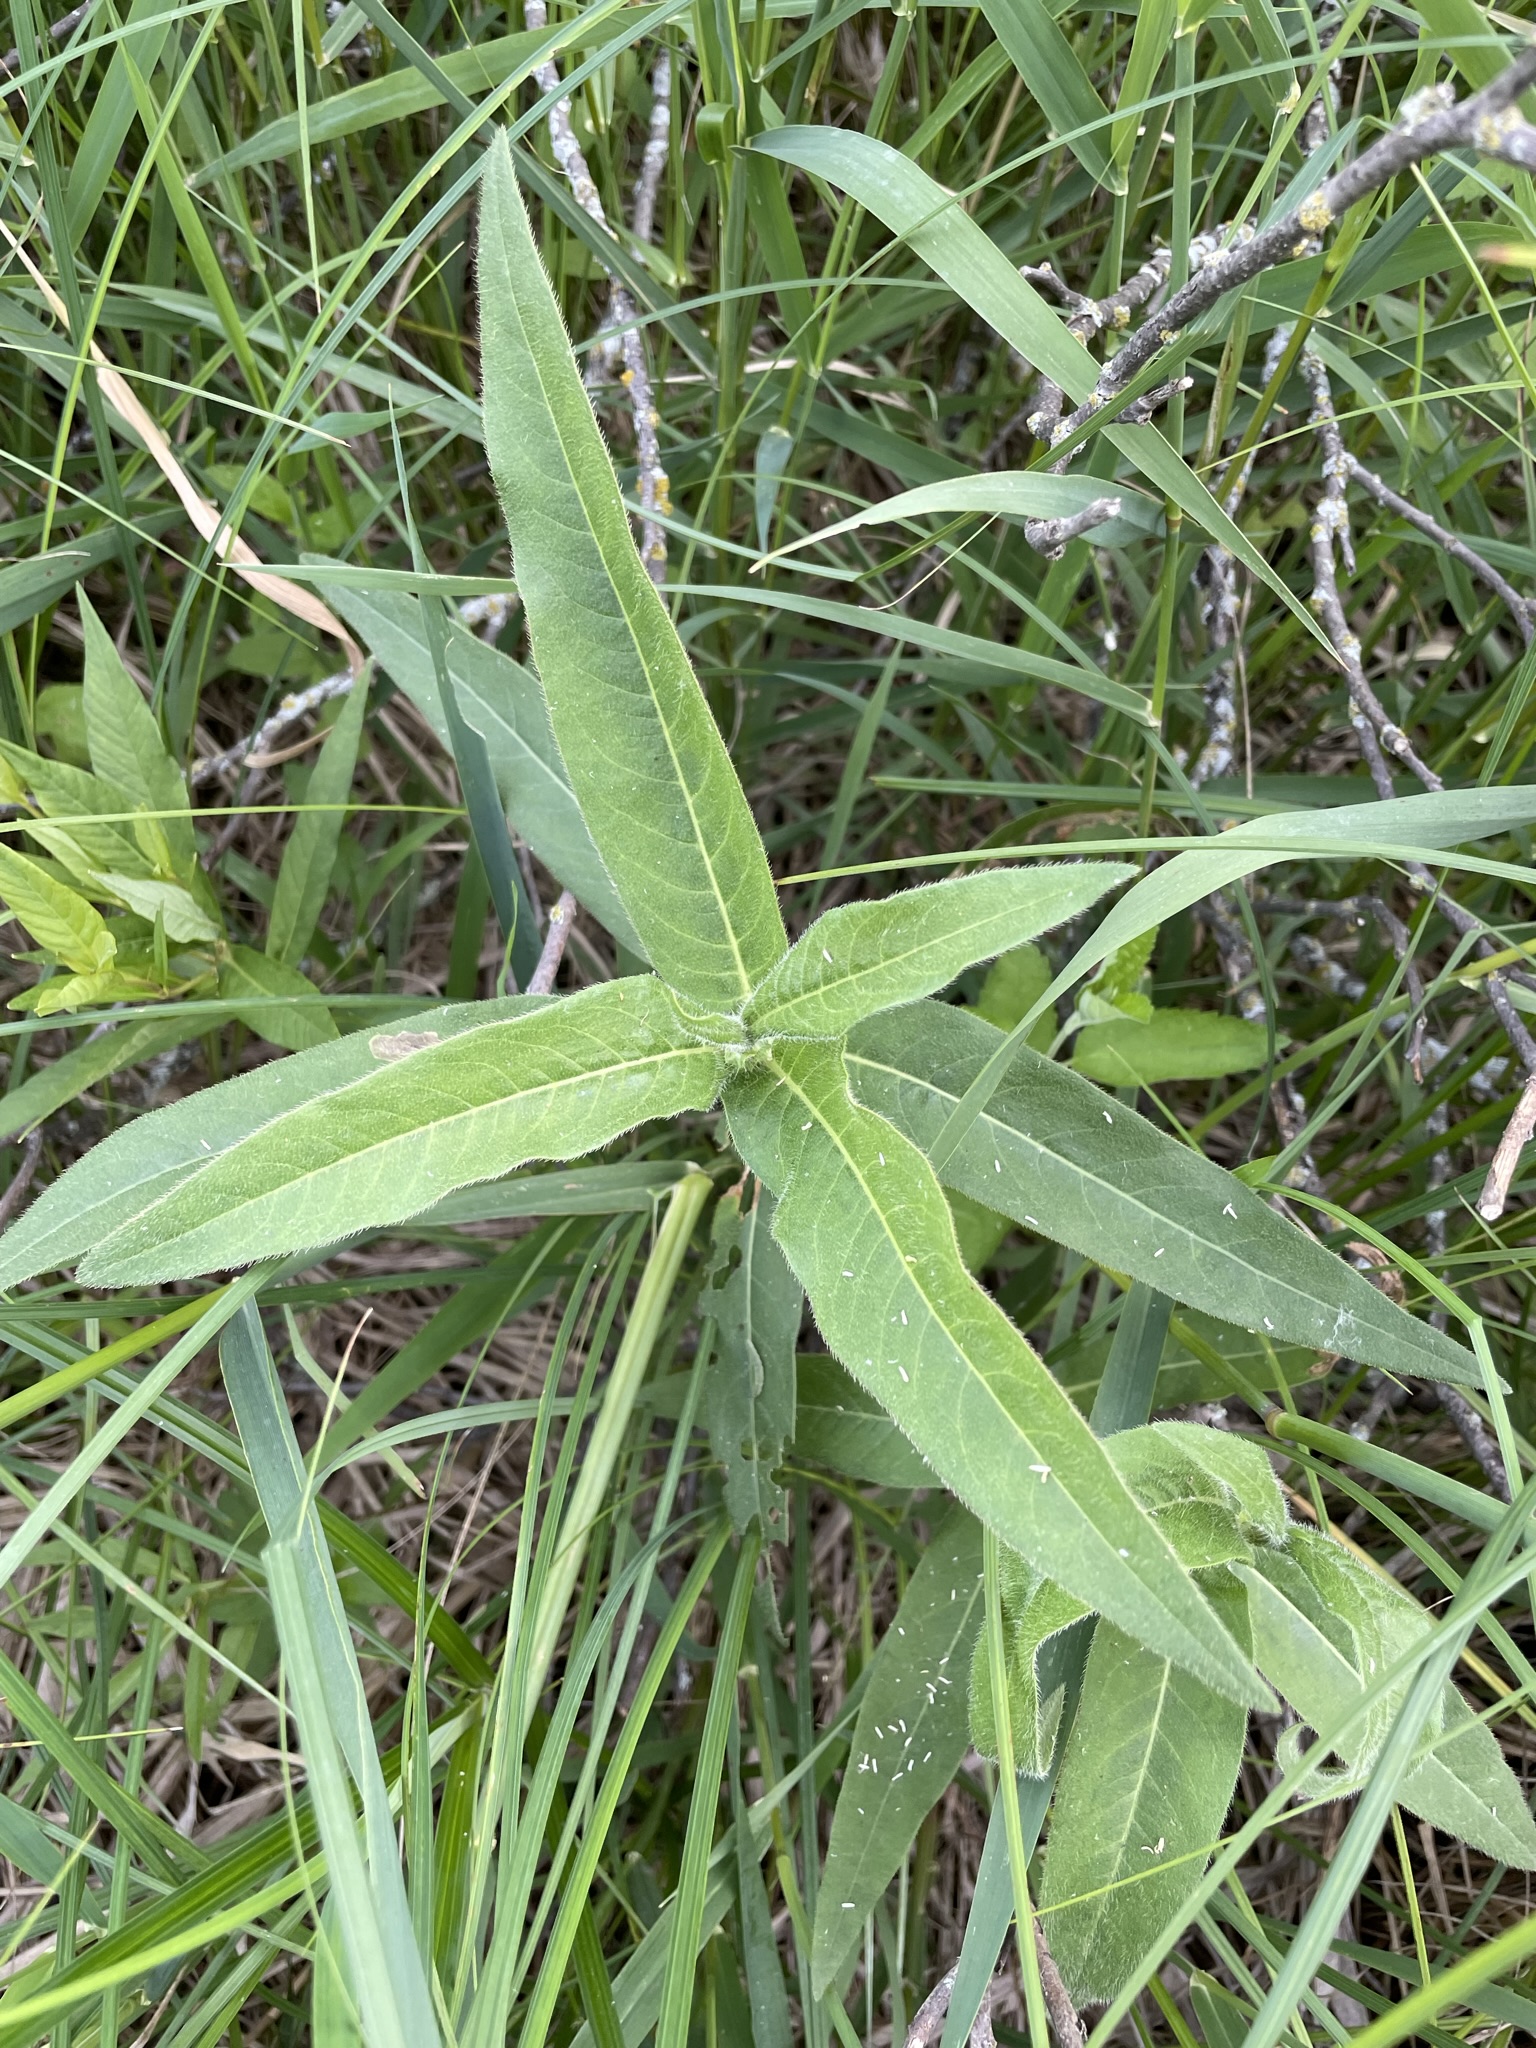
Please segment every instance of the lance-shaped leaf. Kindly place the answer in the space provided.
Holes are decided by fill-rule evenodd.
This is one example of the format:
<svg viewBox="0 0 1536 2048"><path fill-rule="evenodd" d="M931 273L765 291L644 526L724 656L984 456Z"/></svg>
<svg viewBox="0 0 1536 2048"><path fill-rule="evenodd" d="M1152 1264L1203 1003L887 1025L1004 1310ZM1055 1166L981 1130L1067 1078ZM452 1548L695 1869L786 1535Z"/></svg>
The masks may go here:
<svg viewBox="0 0 1536 2048"><path fill-rule="evenodd" d="M796 1382L795 1344L803 1308L803 1293L771 1233L772 1198L759 1186L744 1207L740 1190L729 1191L717 1204L711 1230L713 1262L701 1301L702 1311L716 1319L717 1342L705 1375L700 1412L715 1458L723 1465L726 1506L739 1535L760 1519L764 1539L783 1534L784 1491L773 1475L795 1426Z"/></svg>
<svg viewBox="0 0 1536 2048"><path fill-rule="evenodd" d="M186 787L178 767L165 748L154 714L127 670L114 643L84 593L77 588L85 644L83 704L92 767L100 777L128 792L138 806L161 814L158 821L173 854L178 872L189 872L197 857Z"/></svg>
<svg viewBox="0 0 1536 2048"><path fill-rule="evenodd" d="M1026 871L989 872L904 891L885 899L839 906L819 919L778 963L751 996L743 1016L755 1035L840 1039L859 1019L942 989L969 965L990 958L1077 914L1134 871L1121 864L1085 863Z"/></svg>
<svg viewBox="0 0 1536 2048"><path fill-rule="evenodd" d="M1046 1857L1039 1909L1052 1952L1076 2003L1113 1998L1164 1925L1195 1888L1221 1831L1242 1758L1246 1712L1111 1625L1099 1624L1090 1650L1080 1706L1066 1746ZM1240 1619L1241 1595L1237 1594L1233 1618Z"/></svg>
<svg viewBox="0 0 1536 2048"><path fill-rule="evenodd" d="M964 1755L967 1740L966 1675L982 1615L982 1547L980 1526L958 1506L946 1516L913 1575L896 1616L876 1650L853 1735L833 1823L818 1898L812 1952L813 1989L819 1996L835 1980L928 1813L949 1785Z"/></svg>
<svg viewBox="0 0 1536 2048"><path fill-rule="evenodd" d="M487 450L506 514L516 576L554 731L587 825L654 966L684 997L715 1010L736 1009L785 949L782 923L765 855L740 784L672 621L636 552L616 478L574 361L559 311L534 244L505 136L488 154L480 228L479 287Z"/></svg>
<svg viewBox="0 0 1536 2048"><path fill-rule="evenodd" d="M453 1189L505 1173L533 1158L573 1158L608 1142L642 1121L710 1107L723 1080L724 1054L689 1036L667 991L650 977L603 984L507 1021L490 1022L439 1042L432 1032L373 1037L377 1070L291 1110L231 1146L93 1249L79 1270L106 1286L190 1275L315 1248L361 1230L406 1221Z"/></svg>
<svg viewBox="0 0 1536 2048"><path fill-rule="evenodd" d="M774 1229L802 1282L828 1344L921 1449L942 1481L1041 1572L1235 1698L1254 1700L1261 1693L1250 1667L1151 1521L1137 1505L1079 1412L998 1306L980 1289L962 1264L944 1195L927 1161L895 1128L850 1099L839 1047L815 1041L781 1044L773 1063L734 1082L725 1099L733 1134L748 1163L780 1196Z"/></svg>
<svg viewBox="0 0 1536 2048"><path fill-rule="evenodd" d="M499 793L511 823L551 874L615 935L639 955L644 951L583 819L552 732L539 680L524 666L451 620L445 620L445 657L462 717L484 740ZM322 594L363 642L389 676L425 716L445 746L450 745L449 728L418 598L400 592L321 585Z"/></svg>
<svg viewBox="0 0 1536 2048"><path fill-rule="evenodd" d="M1337 1352L1392 1371L1480 1385L1475 1359L1448 1338L1407 1314L1340 1259L1281 1218L1253 1191L1071 1072L1021 1047L1000 1086L941 1171L947 1184L1084 1255L1219 1318L1281 1341ZM870 1019L852 1033L847 1053L854 1094L926 1150L1003 1038L982 1019L953 1007L930 1004Z"/></svg>
<svg viewBox="0 0 1536 2048"><path fill-rule="evenodd" d="M0 1288L41 1273L67 1267L208 1164L267 1125L316 1099L379 1072L381 1040L387 1051L411 1033L432 1033L442 1041L548 1007L543 998L510 997L433 1009L371 1034L361 1033L320 1044L184 1098L123 1126L84 1156L45 1190L0 1241Z"/></svg>

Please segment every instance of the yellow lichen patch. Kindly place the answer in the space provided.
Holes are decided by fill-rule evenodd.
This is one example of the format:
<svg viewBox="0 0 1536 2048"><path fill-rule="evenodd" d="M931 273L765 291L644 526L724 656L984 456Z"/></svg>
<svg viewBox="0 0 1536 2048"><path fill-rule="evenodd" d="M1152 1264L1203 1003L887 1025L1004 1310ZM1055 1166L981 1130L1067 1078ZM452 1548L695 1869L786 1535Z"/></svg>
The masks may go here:
<svg viewBox="0 0 1536 2048"><path fill-rule="evenodd" d="M1305 200L1298 211L1299 222L1309 233L1316 234L1322 232L1331 225L1334 217L1330 208L1321 194L1317 193Z"/></svg>

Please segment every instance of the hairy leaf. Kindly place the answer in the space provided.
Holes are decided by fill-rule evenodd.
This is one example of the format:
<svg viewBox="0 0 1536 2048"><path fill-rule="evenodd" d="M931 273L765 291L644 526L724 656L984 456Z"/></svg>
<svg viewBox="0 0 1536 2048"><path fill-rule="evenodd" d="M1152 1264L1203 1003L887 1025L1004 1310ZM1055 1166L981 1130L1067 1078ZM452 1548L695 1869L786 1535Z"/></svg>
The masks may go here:
<svg viewBox="0 0 1536 2048"><path fill-rule="evenodd" d="M487 1022L440 1043L419 1043L434 1034L375 1034L376 1071L279 1117L203 1168L93 1250L79 1268L107 1284L191 1274L311 1249L364 1229L410 1219L454 1188L492 1178L532 1159L579 1157L648 1119L711 1106L723 1079L723 1055L689 1037L665 988L647 978L600 985L505 1022Z"/></svg>
<svg viewBox="0 0 1536 2048"><path fill-rule="evenodd" d="M1112 1999L1182 1900L1195 1888L1220 1834L1242 1758L1246 1718L1244 1710L1103 1621L1095 1632L1080 1700L1058 1782L1039 1907L1052 1952L1075 2003Z"/></svg>
<svg viewBox="0 0 1536 2048"><path fill-rule="evenodd" d="M372 1043L380 1034L363 1032L313 1047L187 1096L115 1131L48 1187L0 1240L0 1286L73 1264L90 1249L218 1157L270 1123L316 1099L376 1075L381 1065ZM389 1027L389 1036L430 1031L443 1041L548 1007L540 998L509 997L445 1007L407 1016Z"/></svg>
<svg viewBox="0 0 1536 2048"><path fill-rule="evenodd" d="M687 999L719 1011L738 1007L786 948L768 864L743 793L675 628L635 549L619 489L532 237L505 136L488 155L480 228L479 281L487 449L505 509L519 588L556 738L593 838L656 970Z"/></svg>
<svg viewBox="0 0 1536 2048"><path fill-rule="evenodd" d="M966 1675L982 1616L982 1550L980 1526L965 1510L953 1507L933 1537L875 1654L856 1722L819 1888L812 1951L813 1988L819 1996L835 1980L929 1811L951 1782L967 1746Z"/></svg>
<svg viewBox="0 0 1536 2048"><path fill-rule="evenodd" d="M824 1353L801 1354L797 1357L794 1453L796 1460L819 1463L844 1476L882 1487L912 1489L929 1485L932 1475L926 1461L869 1393L835 1359Z"/></svg>
<svg viewBox="0 0 1536 2048"><path fill-rule="evenodd" d="M1039 1778L1049 1772L1065 1697L1063 1687L1047 1683L1041 1654L1049 1643L1089 1614L1088 1607L1035 1570L1014 1551L1000 1551L999 1578L1005 1637L1010 1723L1017 1771ZM999 1749L987 1638L984 1630L978 1639L969 1676L971 1741L983 1755L996 1759Z"/></svg>
<svg viewBox="0 0 1536 2048"><path fill-rule="evenodd" d="M1022 1047L990 1102L942 1169L946 1183L1114 1270L1146 1282L1182 1302L1275 1339L1338 1352L1397 1372L1480 1385L1476 1360L1445 1336L1408 1315L1349 1266L1281 1218L1252 1190L1061 1067ZM926 1149L1003 1039L977 1016L931 1003L871 1019L851 1033L847 1064L854 1093Z"/></svg>
<svg viewBox="0 0 1536 2048"><path fill-rule="evenodd" d="M1250 1669L1178 1561L1127 1491L1086 1423L1016 1329L963 1268L943 1192L925 1159L895 1128L850 1099L840 1049L811 1041L781 1045L772 1069L734 1081L726 1097L732 1132L747 1161L780 1197L774 1228L807 1292L828 1344L919 1446L943 1482L1040 1570L1240 1699L1259 1696Z"/></svg>
<svg viewBox="0 0 1536 2048"><path fill-rule="evenodd" d="M751 995L743 1020L758 1035L838 1039L862 1018L942 989L968 966L1023 943L1037 933L1073 917L1134 871L1122 865L1097 863L984 873L905 891L881 900L844 905L819 918Z"/></svg>

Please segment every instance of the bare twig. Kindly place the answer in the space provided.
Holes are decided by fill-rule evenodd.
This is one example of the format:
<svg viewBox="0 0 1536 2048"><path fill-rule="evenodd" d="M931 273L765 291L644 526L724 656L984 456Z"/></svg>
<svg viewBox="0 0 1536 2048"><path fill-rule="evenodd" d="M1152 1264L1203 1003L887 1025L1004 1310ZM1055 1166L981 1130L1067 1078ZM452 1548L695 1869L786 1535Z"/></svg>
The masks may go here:
<svg viewBox="0 0 1536 2048"><path fill-rule="evenodd" d="M959 1968L958 1961L942 1977L914 2015L905 2039L904 2048L929 2048L941 2038ZM996 1980L988 1988L969 2036L969 2048L997 2048L991 2018L991 2007L998 1985Z"/></svg>
<svg viewBox="0 0 1536 2048"><path fill-rule="evenodd" d="M1507 606L1526 647L1536 636L1536 605L1520 595L1506 579L1472 547L1390 488L1383 479L1346 450L1342 456L1348 474L1392 513L1414 527L1485 583Z"/></svg>
<svg viewBox="0 0 1536 2048"><path fill-rule="evenodd" d="M552 992L577 909L575 898L569 890L563 890L550 911L546 939L538 962L527 986L527 994L542 995Z"/></svg>
<svg viewBox="0 0 1536 2048"><path fill-rule="evenodd" d="M643 513L640 550L651 580L659 584L665 576L666 534L654 515L670 512L669 481L660 458L659 425L637 308L626 286L610 271L609 311L624 366L621 375L633 415L639 476L639 491ZM608 231L606 212L573 127L569 96L558 97L549 114L549 133L554 154L578 204L598 226ZM666 124L653 104L652 121L636 195L636 234L643 220L648 232L653 222L657 190L666 155ZM535 70L536 81L544 94L560 93L561 75L553 59L548 59ZM525 0L525 23L529 31L546 27L546 0ZM663 56L653 74L653 86L664 87L663 106L670 93L670 62Z"/></svg>
<svg viewBox="0 0 1536 2048"><path fill-rule="evenodd" d="M1060 2048L1086 2048L1087 2034L1049 1947L1043 1928L1036 1918L1034 1925L1035 1945L1047 2015Z"/></svg>
<svg viewBox="0 0 1536 2048"><path fill-rule="evenodd" d="M83 0L83 4L78 5L48 26L47 35L51 41L62 42L68 38L90 12L96 0ZM14 47L0 58L0 77L13 77L18 70L21 62L19 49Z"/></svg>
<svg viewBox="0 0 1536 2048"><path fill-rule="evenodd" d="M1410 97L1390 131L1264 228L1245 235L1235 231L1129 338L1103 369L1092 395L1052 428L1052 441L1066 440L1115 403L1119 393L1168 346L1177 342L1191 323L1230 292L1244 286L1275 265L1294 259L1353 205L1427 157L1463 147L1529 168L1536 165L1536 129L1524 121L1516 103L1536 79L1536 46L1528 46L1488 86L1457 103L1449 86L1435 85Z"/></svg>
<svg viewBox="0 0 1536 2048"><path fill-rule="evenodd" d="M1525 1146L1536 1131L1536 1076L1531 1076L1527 1081L1494 1155L1478 1203L1478 1213L1485 1221L1496 1222L1504 1215L1511 1184Z"/></svg>
<svg viewBox="0 0 1536 2048"><path fill-rule="evenodd" d="M13 1219L33 1180L41 1158L43 1143L43 1131L40 1124L28 1133L22 1147L22 1155L12 1179L0 1198L0 1230L6 1228Z"/></svg>

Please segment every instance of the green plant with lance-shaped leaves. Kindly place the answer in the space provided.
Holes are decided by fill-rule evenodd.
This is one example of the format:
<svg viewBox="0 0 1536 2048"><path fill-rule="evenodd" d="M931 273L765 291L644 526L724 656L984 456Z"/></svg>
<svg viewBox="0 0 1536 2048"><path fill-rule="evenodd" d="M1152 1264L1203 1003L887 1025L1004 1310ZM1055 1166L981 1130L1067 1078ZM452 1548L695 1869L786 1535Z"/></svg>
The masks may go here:
<svg viewBox="0 0 1536 2048"><path fill-rule="evenodd" d="M643 1121L723 1108L732 1143L775 1199L772 1229L832 1349L897 1422L940 1479L1039 1574L1232 1702L1268 1699L1248 1654L1067 1395L961 1261L945 1191L924 1147L935 1145L949 1186L1209 1313L1401 1371L1475 1380L1475 1362L1270 1211L1255 1194L1022 1043L986 1086L1004 1037L981 1018L925 1001L967 968L1082 912L1132 871L1093 863L982 873L830 912L789 946L760 836L677 632L635 553L619 489L534 246L508 149L489 153L479 246L487 437L548 716L594 858L654 970L557 999L511 998L435 1011L414 1029L319 1046L149 1117L107 1141L44 1195L0 1247L0 1285L74 1262L87 1285L143 1283L281 1258L424 1215L456 1187L603 1147ZM1218 852L1186 854L1120 901L1097 959L1164 914L1172 890L1197 894L1274 856L1231 833ZM1398 806L1397 838L1441 846L1520 820L1530 796L1501 790Z"/></svg>

